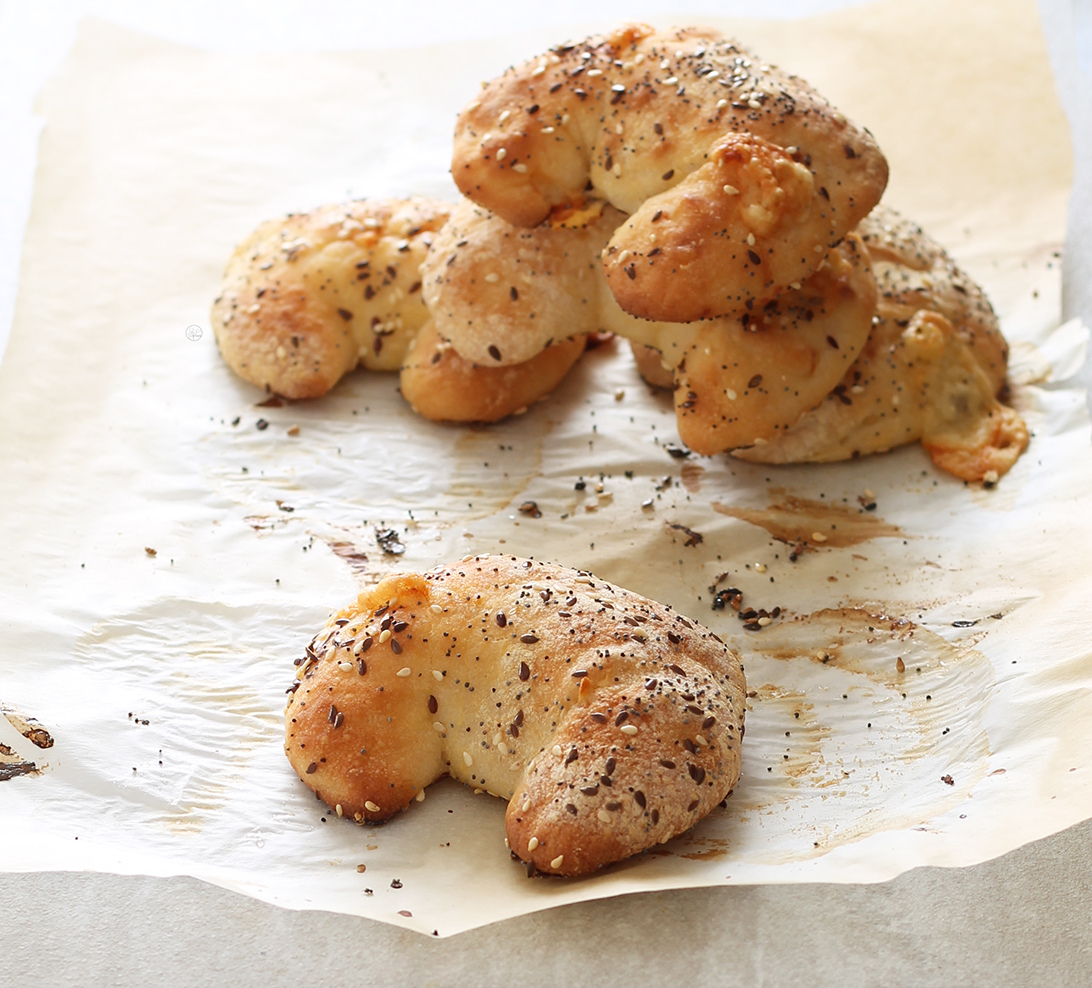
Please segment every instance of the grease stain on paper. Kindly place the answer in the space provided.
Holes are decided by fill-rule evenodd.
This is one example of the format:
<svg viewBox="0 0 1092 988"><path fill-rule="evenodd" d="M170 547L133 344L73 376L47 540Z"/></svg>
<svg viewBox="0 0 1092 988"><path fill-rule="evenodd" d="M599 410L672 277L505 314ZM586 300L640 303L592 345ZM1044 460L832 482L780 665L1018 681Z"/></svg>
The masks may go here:
<svg viewBox="0 0 1092 988"><path fill-rule="evenodd" d="M7 704L0 703L0 712L9 724L25 739L41 750L45 750L53 747L54 739L48 730L35 718ZM10 745L0 742L0 782L8 781L16 777L40 775L48 765L44 763L40 764L26 757Z"/></svg>
<svg viewBox="0 0 1092 988"><path fill-rule="evenodd" d="M541 474L544 438L553 430L552 422L540 411L536 414L528 414L490 426L477 426L466 429L454 443L455 460L450 473L451 481L446 492L447 498L468 506L460 513L459 524L489 516L503 509L525 491L533 479Z"/></svg>
<svg viewBox="0 0 1092 988"><path fill-rule="evenodd" d="M297 641L301 652L308 635L295 629L292 615L259 606L235 607L177 598L165 598L99 622L76 642L73 654L77 667L93 675L99 695L97 702L105 709L116 709L115 728L97 744L110 757L100 761L104 784L141 794L118 801L131 816L130 823L154 821L173 833L197 833L222 810L245 782L252 763L279 749L283 734L283 683L291 674L286 642ZM152 725L134 732L124 710L146 710Z"/></svg>
<svg viewBox="0 0 1092 988"><path fill-rule="evenodd" d="M827 547L848 547L880 537L902 537L905 533L897 526L889 523L869 512L847 506L829 504L784 493L780 501L773 501L765 510L731 506L714 501L710 504L714 511L764 528L776 539L790 544L802 541L811 544L814 540L812 534L818 532L826 536L822 544Z"/></svg>
<svg viewBox="0 0 1092 988"><path fill-rule="evenodd" d="M41 771L35 762L24 759L18 752L8 745L0 742L0 782L8 781L13 778L23 776L38 775Z"/></svg>
<svg viewBox="0 0 1092 988"><path fill-rule="evenodd" d="M995 681L992 666L982 654L962 644L953 645L926 629L877 609L839 608L785 618L739 649L748 674L750 699L742 775L725 810L716 811L697 825L679 847L697 847L699 853L730 846L734 858L780 863L803 860L880 832L920 825L964 801L986 772L990 751L983 719Z"/></svg>
<svg viewBox="0 0 1092 988"><path fill-rule="evenodd" d="M25 714L14 708L0 703L0 711L8 722L24 737L40 749L47 749L53 747L54 741L51 735L36 718Z"/></svg>

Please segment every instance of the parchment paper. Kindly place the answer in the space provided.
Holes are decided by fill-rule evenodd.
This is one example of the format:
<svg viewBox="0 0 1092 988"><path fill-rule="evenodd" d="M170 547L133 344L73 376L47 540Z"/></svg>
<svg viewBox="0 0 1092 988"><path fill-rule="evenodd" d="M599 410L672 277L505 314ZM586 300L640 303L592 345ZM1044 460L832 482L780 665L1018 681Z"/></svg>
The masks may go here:
<svg viewBox="0 0 1092 988"><path fill-rule="evenodd" d="M0 739L30 771L0 783L0 868L192 875L286 906L352 912L441 936L560 903L648 889L729 883L884 880L918 864L967 865L1092 816L1086 751L1092 739L1092 575L1092 460L1083 394L1063 384L1083 361L1088 332L1075 322L1059 327L1059 262L1069 170L1068 141L1031 3L896 1L798 23L725 23L767 58L793 67L874 132L893 166L888 200L926 225L988 289L1013 343L1012 398L1034 432L1031 448L995 490L965 485L936 470L918 446L855 463L783 469L666 453L676 436L669 399L643 386L623 345L592 351L555 394L516 419L489 428L436 426L413 416L390 376L354 374L320 402L271 407L220 363L206 315L231 246L264 218L354 194L454 194L446 172L453 115L482 79L560 39L530 34L486 44L350 55L218 56L166 45L91 20L40 104L46 121L12 339L0 373L0 493L7 521L0 551ZM281 751L281 710L294 659L330 610L385 573L497 549L555 559L665 601L709 625L743 654L752 696L741 781L727 803L688 835L584 881L528 880L503 848L503 805L447 781L387 826L359 828L329 815L294 776ZM746 632L731 610L711 610L712 586L732 586L781 617L761 632ZM827 546L796 558L769 532L829 532ZM387 557L374 540L379 525L401 531L406 555ZM34 716L55 743L40 748L15 730ZM531 498L544 513L534 520L516 509Z"/></svg>

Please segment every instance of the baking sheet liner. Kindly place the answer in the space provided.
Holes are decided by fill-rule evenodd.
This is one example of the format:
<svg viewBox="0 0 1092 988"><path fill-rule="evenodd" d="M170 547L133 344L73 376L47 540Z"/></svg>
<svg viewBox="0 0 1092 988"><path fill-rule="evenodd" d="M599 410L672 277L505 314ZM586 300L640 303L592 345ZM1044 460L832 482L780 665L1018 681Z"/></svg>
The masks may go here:
<svg viewBox="0 0 1092 988"><path fill-rule="evenodd" d="M668 454L676 436L670 399L642 383L624 344L590 351L556 393L521 416L492 427L447 427L419 420L397 394L396 377L354 373L321 402L271 406L220 363L206 317L231 245L266 217L351 195L454 194L446 172L453 115L482 79L560 39L542 34L403 52L232 57L182 49L91 20L39 104L46 119L13 335L0 374L0 492L7 520L0 548L0 764L24 766L0 784L0 868L192 875L284 906L350 912L440 936L561 903L642 890L730 883L885 880L917 865L971 865L1092 815L1086 752L1092 740L1092 574L1092 460L1083 394L1064 382L1084 363L1087 329L1059 323L1059 261L1070 165L1068 142L1032 3L890 2L801 22L724 24L767 57L792 66L877 135L893 166L888 200L925 224L988 289L1013 344L1012 399L1034 432L1030 449L995 489L968 486L936 470L918 446L853 463L789 468ZM743 654L750 691L742 779L726 803L687 835L585 880L528 879L503 847L503 803L445 780L387 826L361 828L331 815L294 776L281 751L283 701L295 658L329 611L396 568L424 568L477 551L511 551L585 568L700 619ZM783 609L770 627L750 633L731 609L712 610L713 588L739 587L748 606ZM798 556L771 534L827 532L827 544ZM374 535L383 526L399 531L406 554L385 555ZM517 510L533 499L541 518Z"/></svg>

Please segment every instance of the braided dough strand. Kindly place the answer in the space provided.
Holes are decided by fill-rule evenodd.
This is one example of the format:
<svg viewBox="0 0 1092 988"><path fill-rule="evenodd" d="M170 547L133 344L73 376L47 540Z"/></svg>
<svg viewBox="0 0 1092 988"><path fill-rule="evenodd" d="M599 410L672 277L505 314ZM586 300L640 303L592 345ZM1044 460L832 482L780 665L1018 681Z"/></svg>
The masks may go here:
<svg viewBox="0 0 1092 988"><path fill-rule="evenodd" d="M687 829L724 799L739 777L746 683L738 658L711 633L664 606L581 572L516 556L480 556L420 575L391 576L337 614L310 646L286 710L286 754L302 779L339 813L363 822L389 819L444 774L509 800L505 827L512 852L542 871L568 875L585 873L661 842Z"/></svg>
<svg viewBox="0 0 1092 988"><path fill-rule="evenodd" d="M400 392L418 414L434 421L493 422L526 410L528 406L544 397L556 387L585 351L586 336L562 340L520 363L501 366L481 366L461 356L451 343L438 334L433 323L429 321L418 335L404 361L400 378Z"/></svg>
<svg viewBox="0 0 1092 988"><path fill-rule="evenodd" d="M359 364L374 370L395 370L400 366L411 341L430 316L421 296L420 267L433 237L446 221L451 206L434 200L415 198L404 200L359 200L265 222L235 250L225 272L222 291L212 306L211 320L224 361L242 378L270 392L292 399L318 397L329 391L340 378Z"/></svg>
<svg viewBox="0 0 1092 988"><path fill-rule="evenodd" d="M850 234L807 282L739 318L728 317L686 324L656 323L636 320L619 311L609 327L635 343L657 349L664 364L673 368L677 422L680 438L694 451L707 455L773 441L823 399L837 385L868 338L878 296L867 253L858 237Z"/></svg>
<svg viewBox="0 0 1092 988"><path fill-rule="evenodd" d="M980 288L956 266L943 249L895 211L882 206L860 224L859 232L869 251L879 286L879 298L871 336L837 387L809 413L767 445L733 451L733 455L756 463L834 462L920 440L938 467L964 480L994 482L1011 467L1028 444L1028 430L1019 415L996 398L1005 380L1008 349L993 311Z"/></svg>
<svg viewBox="0 0 1092 988"><path fill-rule="evenodd" d="M422 268L424 298L433 316L438 334L451 342L461 357L488 368L526 362L552 344L575 335L597 332L601 327L600 303L604 285L598 256L624 215L601 203L582 218L527 229L514 226L465 197L454 208L450 220L434 241Z"/></svg>

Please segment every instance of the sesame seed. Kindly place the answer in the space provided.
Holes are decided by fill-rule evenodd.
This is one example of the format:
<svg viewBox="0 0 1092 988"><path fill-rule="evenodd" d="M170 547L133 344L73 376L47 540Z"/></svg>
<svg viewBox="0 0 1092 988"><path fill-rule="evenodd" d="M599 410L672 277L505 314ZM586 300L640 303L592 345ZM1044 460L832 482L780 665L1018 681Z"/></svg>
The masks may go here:
<svg viewBox="0 0 1092 988"><path fill-rule="evenodd" d="M339 669L345 672L351 671L353 667L351 662L346 661L342 661L338 663Z"/></svg>
<svg viewBox="0 0 1092 988"><path fill-rule="evenodd" d="M439 681L443 681L443 673L438 670L432 670L432 674L435 680Z"/></svg>
<svg viewBox="0 0 1092 988"><path fill-rule="evenodd" d="M587 71L587 75L590 77L603 75L602 70L598 69L592 69Z"/></svg>
<svg viewBox="0 0 1092 988"><path fill-rule="evenodd" d="M521 807L521 811L525 813L529 811L531 807L531 803L530 800L525 800Z"/></svg>
<svg viewBox="0 0 1092 988"><path fill-rule="evenodd" d="M562 749L560 745L555 744L552 749L552 753L556 756L562 756Z"/></svg>
<svg viewBox="0 0 1092 988"><path fill-rule="evenodd" d="M392 632L388 629L386 629L381 632L379 636L379 640L380 644L386 643L391 637Z"/></svg>
<svg viewBox="0 0 1092 988"><path fill-rule="evenodd" d="M723 190L727 195L731 196L740 195L739 189L732 185L728 184L723 186Z"/></svg>
<svg viewBox="0 0 1092 988"><path fill-rule="evenodd" d="M497 282L499 279L499 275L493 272L490 272L484 276L484 280L488 283L492 284Z"/></svg>
<svg viewBox="0 0 1092 988"><path fill-rule="evenodd" d="M818 244L814 246L813 251L818 254L821 254L823 251L823 247Z"/></svg>
<svg viewBox="0 0 1092 988"><path fill-rule="evenodd" d="M755 563L754 566L755 571L761 574L766 572L766 568L765 564L761 563Z"/></svg>
<svg viewBox="0 0 1092 988"><path fill-rule="evenodd" d="M518 173L525 174L528 170L527 165L523 163L517 163L512 166L512 169Z"/></svg>
<svg viewBox="0 0 1092 988"><path fill-rule="evenodd" d="M404 678L408 677L412 674L412 670L408 667L404 667L395 674L399 677Z"/></svg>
<svg viewBox="0 0 1092 988"><path fill-rule="evenodd" d="M560 855L550 861L550 867L555 869L560 868L564 860L564 855Z"/></svg>
<svg viewBox="0 0 1092 988"><path fill-rule="evenodd" d="M597 816L600 821L604 823L611 823L611 818L608 812L604 809L600 808L597 812Z"/></svg>
<svg viewBox="0 0 1092 988"><path fill-rule="evenodd" d="M620 729L623 733L629 736L632 736L638 733L638 726L630 724L624 724Z"/></svg>
<svg viewBox="0 0 1092 988"><path fill-rule="evenodd" d="M529 840L527 845L529 853L534 851L539 845L539 841L537 837L532 836Z"/></svg>
<svg viewBox="0 0 1092 988"><path fill-rule="evenodd" d="M473 765L473 758L469 753L464 751L463 754L463 760L466 766L469 767Z"/></svg>
<svg viewBox="0 0 1092 988"><path fill-rule="evenodd" d="M760 617L757 622L761 627L765 627L772 623L772 619L769 617Z"/></svg>
<svg viewBox="0 0 1092 988"><path fill-rule="evenodd" d="M340 803L335 805L335 809L336 813L339 818L343 817L343 810Z"/></svg>
<svg viewBox="0 0 1092 988"><path fill-rule="evenodd" d="M616 84L611 86L612 92L625 92L625 86L620 84ZM621 132L619 129L619 133Z"/></svg>
<svg viewBox="0 0 1092 988"><path fill-rule="evenodd" d="M677 83L679 79L675 76L673 76L668 78L664 81L666 85L673 85Z"/></svg>
<svg viewBox="0 0 1092 988"><path fill-rule="evenodd" d="M753 233L749 233L746 240L749 246L754 246L756 242L755 238Z"/></svg>
<svg viewBox="0 0 1092 988"><path fill-rule="evenodd" d="M812 539L816 542L822 543L827 541L827 536L822 533L818 532L812 532Z"/></svg>
<svg viewBox="0 0 1092 988"><path fill-rule="evenodd" d="M437 604L432 604L431 609L432 613L437 614L442 613L442 609L441 605Z"/></svg>
<svg viewBox="0 0 1092 988"><path fill-rule="evenodd" d="M423 788L415 797L415 801L419 802L423 802L426 796L426 792Z"/></svg>
<svg viewBox="0 0 1092 988"><path fill-rule="evenodd" d="M503 124L511 115L511 110L504 110L500 115L499 122Z"/></svg>
<svg viewBox="0 0 1092 988"><path fill-rule="evenodd" d="M380 811L380 806L369 800L365 802L365 808L370 812L376 813Z"/></svg>
<svg viewBox="0 0 1092 988"><path fill-rule="evenodd" d="M496 157L497 161L502 161L507 155L507 149L503 147L497 150Z"/></svg>
<svg viewBox="0 0 1092 988"><path fill-rule="evenodd" d="M443 723L437 721L432 723L433 728L437 733L441 733L444 731L444 727Z"/></svg>

